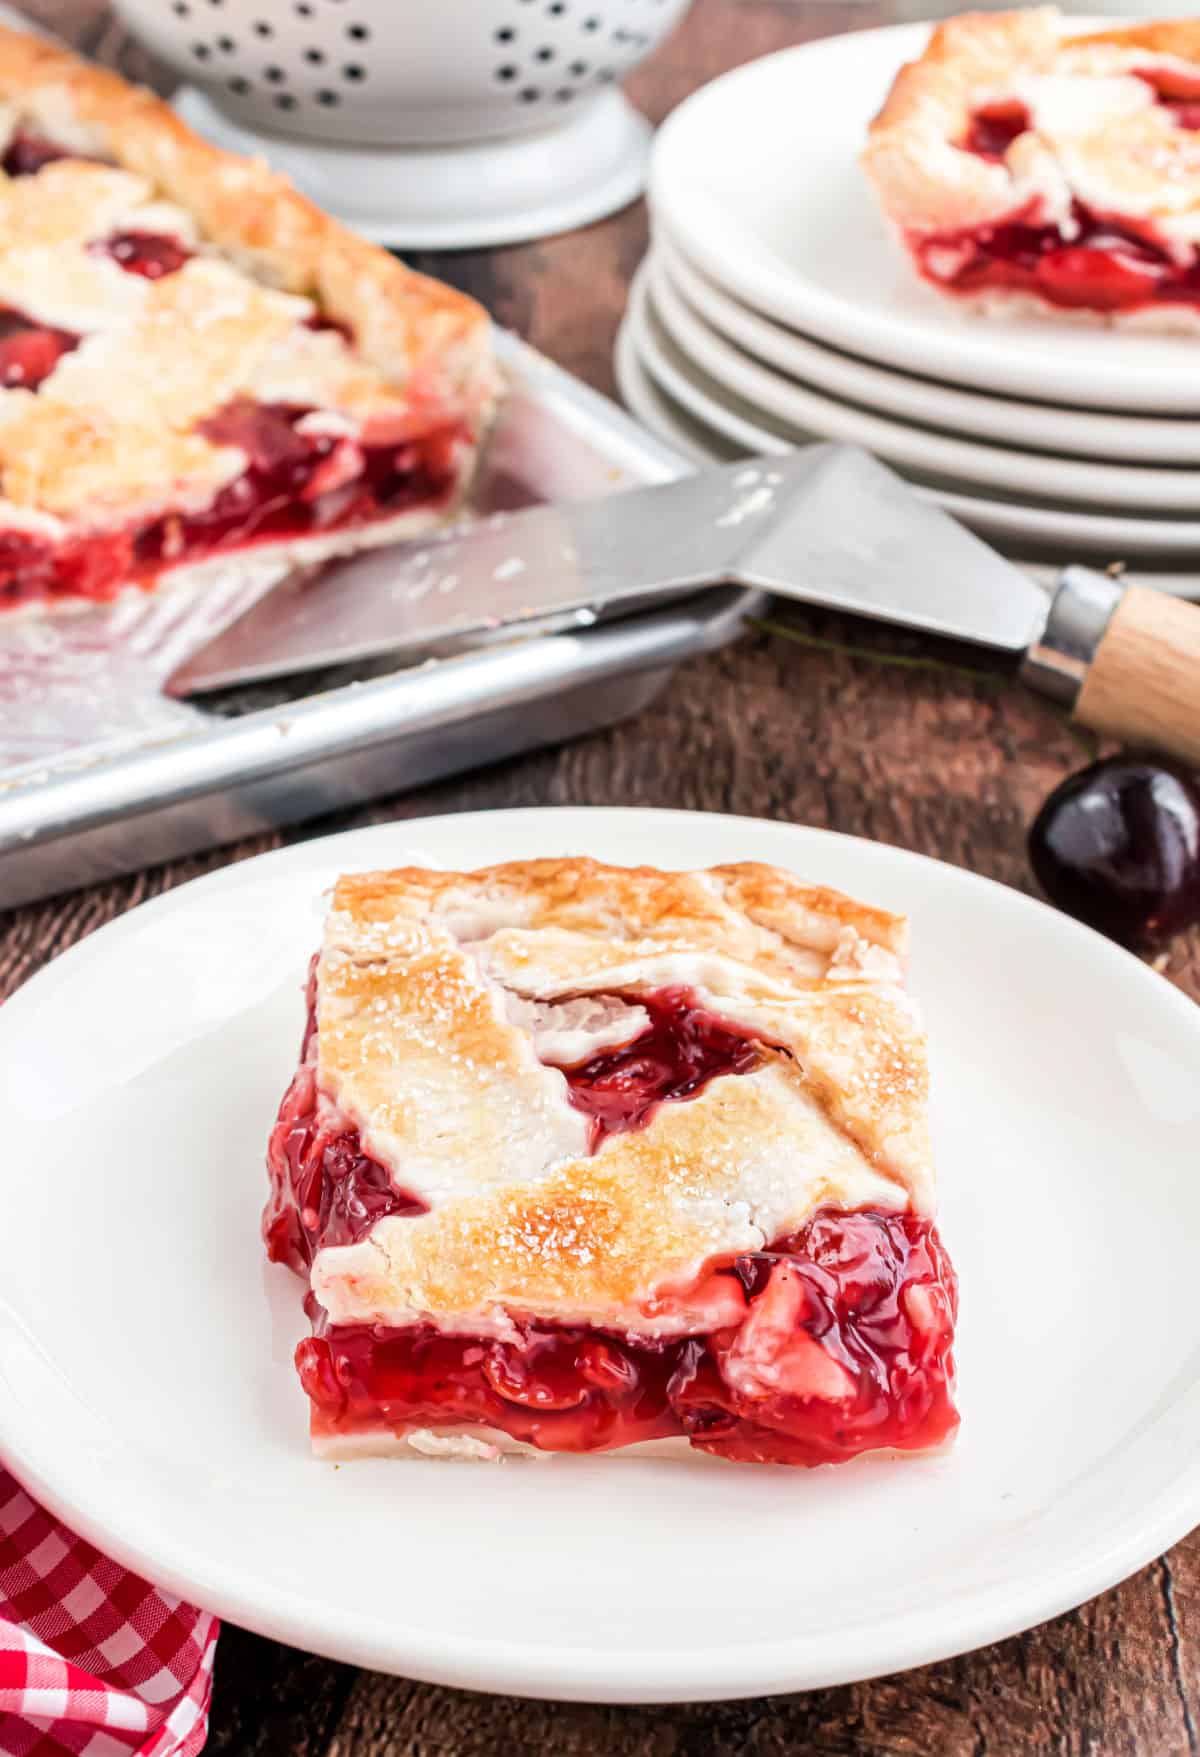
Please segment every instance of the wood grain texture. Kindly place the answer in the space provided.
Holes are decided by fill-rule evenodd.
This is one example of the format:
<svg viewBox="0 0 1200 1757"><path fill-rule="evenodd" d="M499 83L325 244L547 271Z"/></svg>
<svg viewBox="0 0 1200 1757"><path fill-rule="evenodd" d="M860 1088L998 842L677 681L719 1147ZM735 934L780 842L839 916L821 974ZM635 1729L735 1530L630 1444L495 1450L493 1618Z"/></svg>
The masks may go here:
<svg viewBox="0 0 1200 1757"><path fill-rule="evenodd" d="M568 1706L486 1697L360 1673L227 1627L220 1644L210 1750L221 1757L685 1757L1179 1757L1200 1748L1200 1537L1193 1537L1138 1576L1079 1611L984 1651L894 1678L767 1701L644 1709ZM642 804L713 810L830 827L923 851L1032 891L1024 849L1025 827L1048 789L1085 759L1085 746L1060 715L974 655L822 615L787 614L801 631L887 656L933 654L965 669L910 669L807 647L758 631L732 649L682 667L660 699L633 724L302 829L297 838L359 823L466 809L532 804ZM510 250L421 259L420 264L481 296L503 322L595 385L612 390L611 349L629 277L646 244L645 214L639 208L568 237ZM631 82L635 99L655 118L720 70L801 38L913 15L909 0L886 6L848 0L699 0L669 46ZM196 874L271 846L267 838L0 918L0 992L9 993L53 955L133 905ZM140 77L156 73L93 0L29 0L27 10ZM1200 997L1200 935L1173 946L1163 976Z"/></svg>
<svg viewBox="0 0 1200 1757"><path fill-rule="evenodd" d="M1143 588L1128 588L1118 605L1085 678L1073 715L1081 725L1125 741L1167 751L1184 760L1200 766L1200 608Z"/></svg>

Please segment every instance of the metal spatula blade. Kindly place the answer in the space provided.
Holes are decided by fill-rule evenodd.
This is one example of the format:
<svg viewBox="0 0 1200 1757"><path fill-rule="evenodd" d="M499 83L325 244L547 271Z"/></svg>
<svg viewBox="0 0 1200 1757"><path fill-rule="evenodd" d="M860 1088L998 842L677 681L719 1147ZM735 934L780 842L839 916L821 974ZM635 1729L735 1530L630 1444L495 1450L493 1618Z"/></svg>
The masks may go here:
<svg viewBox="0 0 1200 1757"><path fill-rule="evenodd" d="M492 517L411 546L368 552L307 582L297 581L276 589L181 667L170 680L170 693L182 695L385 654L419 655L522 632L587 624L601 611L723 583L748 584L799 599L1017 651L1024 649L1045 613L1045 595L1030 579L945 515L925 503L893 472L858 449L823 444L768 462L728 466L654 488Z"/></svg>
<svg viewBox="0 0 1200 1757"><path fill-rule="evenodd" d="M857 449L829 445L807 448L778 461L734 465L659 487L491 518L410 550L377 551L315 581L273 592L176 673L171 685L178 694L382 654L421 655L529 631L592 622L601 611L731 582L1021 654L1024 678L1069 706L1084 724L1130 741L1150 742L1200 764L1200 610L1141 587L1128 587L1083 568L1066 568L1052 600L1029 577L920 498L892 471Z"/></svg>

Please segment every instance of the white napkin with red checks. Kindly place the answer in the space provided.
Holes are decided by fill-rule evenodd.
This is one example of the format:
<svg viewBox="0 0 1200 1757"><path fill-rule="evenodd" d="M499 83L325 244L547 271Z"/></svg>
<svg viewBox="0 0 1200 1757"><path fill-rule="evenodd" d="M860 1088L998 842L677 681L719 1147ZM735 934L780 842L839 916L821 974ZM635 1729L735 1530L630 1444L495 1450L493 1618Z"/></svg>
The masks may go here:
<svg viewBox="0 0 1200 1757"><path fill-rule="evenodd" d="M205 1743L218 1623L213 1617L188 1606L112 1562L51 1517L0 1466L0 1757L195 1757Z"/></svg>

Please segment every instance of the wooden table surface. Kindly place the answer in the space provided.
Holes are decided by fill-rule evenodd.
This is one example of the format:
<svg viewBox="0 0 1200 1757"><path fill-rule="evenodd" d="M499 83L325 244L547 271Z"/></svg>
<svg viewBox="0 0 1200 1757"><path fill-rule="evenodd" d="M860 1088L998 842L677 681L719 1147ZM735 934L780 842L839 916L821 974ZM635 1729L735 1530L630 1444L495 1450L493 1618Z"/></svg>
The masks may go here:
<svg viewBox="0 0 1200 1757"><path fill-rule="evenodd" d="M745 1703L647 1708L568 1706L482 1696L359 1672L227 1627L219 1649L210 1751L271 1757L577 1757L696 1757L716 1753L974 1757L1043 1753L1196 1753L1200 1720L1200 1534L1117 1589L1043 1627L964 1658L860 1685ZM887 655L921 653L978 667L970 656L820 616L790 617L811 635L872 649L881 660L810 648L754 633L723 653L682 666L660 700L633 724L291 832L287 840L366 822L484 807L539 804L637 804L740 813L852 832L938 856L1029 890L1024 829L1047 790L1085 759L1085 748L1052 710L1001 676L886 664ZM612 392L611 347L628 283L647 243L641 207L569 237L511 249L424 259L423 265L477 294L501 321L590 382ZM919 5L827 0L699 0L675 38L632 80L632 95L656 121L701 82L738 63L805 38L921 14ZM284 838L267 838L26 909L0 920L0 984L10 993L51 956L134 905L200 872L257 853ZM28 0L26 9L95 53L138 73L152 72L98 0ZM1174 945L1163 976L1200 997L1200 935Z"/></svg>

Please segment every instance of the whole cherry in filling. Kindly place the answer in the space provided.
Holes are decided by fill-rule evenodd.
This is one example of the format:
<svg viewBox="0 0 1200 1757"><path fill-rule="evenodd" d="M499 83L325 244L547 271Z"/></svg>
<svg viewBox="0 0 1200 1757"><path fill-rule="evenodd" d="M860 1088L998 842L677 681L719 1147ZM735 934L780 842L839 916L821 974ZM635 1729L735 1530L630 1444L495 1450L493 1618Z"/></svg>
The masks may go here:
<svg viewBox="0 0 1200 1757"><path fill-rule="evenodd" d="M1200 75L1191 74L1181 69L1161 67L1135 70L1135 75L1154 91L1157 102L1171 111L1178 125L1189 130L1200 130Z"/></svg>
<svg viewBox="0 0 1200 1757"><path fill-rule="evenodd" d="M386 1215L416 1215L426 1211L423 1202L397 1187L387 1169L364 1150L357 1130L340 1124L323 1126L314 1100L293 1085L295 1113L279 1119L271 1138L268 1161L273 1189L263 1223L269 1257L303 1273L319 1248L354 1243Z"/></svg>
<svg viewBox="0 0 1200 1757"><path fill-rule="evenodd" d="M12 135L0 159L0 166L9 177L35 175L44 165L66 158L76 156L69 149L50 139L19 127Z"/></svg>
<svg viewBox="0 0 1200 1757"><path fill-rule="evenodd" d="M316 984L314 958L308 980L306 1025L301 1050L301 1065L283 1101L268 1147L267 1164L272 1189L262 1221L268 1256L304 1275L318 1248L353 1243L366 1234L377 1220L391 1214L418 1214L427 1211L420 1199L398 1187L385 1167L364 1151L358 1132L348 1121L320 1104L315 1078Z"/></svg>
<svg viewBox="0 0 1200 1757"><path fill-rule="evenodd" d="M964 144L966 149L981 157L992 160L1001 160L1014 140L1029 129L1031 120L1027 107L1017 99L997 101L977 108L971 115Z"/></svg>
<svg viewBox="0 0 1200 1757"><path fill-rule="evenodd" d="M19 311L0 307L0 387L33 390L53 371L60 358L78 345L79 338L69 332L38 323Z"/></svg>
<svg viewBox="0 0 1200 1757"><path fill-rule="evenodd" d="M110 256L127 272L151 280L157 280L176 273L194 254L180 239L164 234L133 231L115 233L93 247L97 252Z"/></svg>

